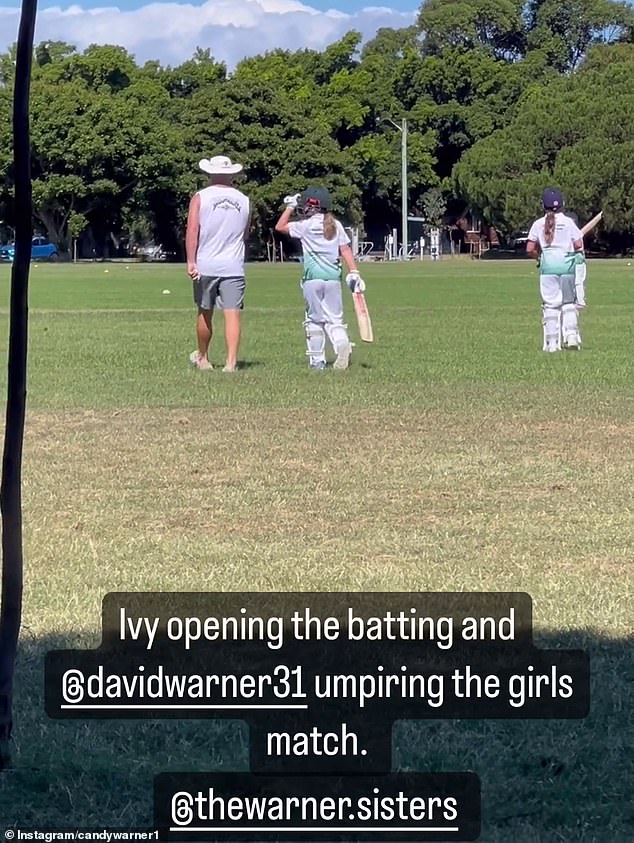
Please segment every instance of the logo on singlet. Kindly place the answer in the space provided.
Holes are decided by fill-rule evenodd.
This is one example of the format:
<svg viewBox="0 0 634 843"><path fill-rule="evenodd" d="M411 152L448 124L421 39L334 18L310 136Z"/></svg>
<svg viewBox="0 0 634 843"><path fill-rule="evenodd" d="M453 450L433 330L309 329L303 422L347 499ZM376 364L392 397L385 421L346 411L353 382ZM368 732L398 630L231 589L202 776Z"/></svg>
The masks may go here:
<svg viewBox="0 0 634 843"><path fill-rule="evenodd" d="M241 211L241 206L239 202L230 199L225 197L216 201L211 204L214 211L218 208L225 210L235 210L239 212Z"/></svg>

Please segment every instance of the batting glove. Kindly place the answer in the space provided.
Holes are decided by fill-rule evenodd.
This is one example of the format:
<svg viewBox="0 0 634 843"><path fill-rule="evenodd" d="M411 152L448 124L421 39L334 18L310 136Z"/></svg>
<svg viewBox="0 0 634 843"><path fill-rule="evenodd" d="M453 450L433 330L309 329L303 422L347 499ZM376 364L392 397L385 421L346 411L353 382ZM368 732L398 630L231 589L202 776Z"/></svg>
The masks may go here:
<svg viewBox="0 0 634 843"><path fill-rule="evenodd" d="M350 289L354 293L363 293L366 289L366 285L364 281L357 270L352 272L348 273L345 280Z"/></svg>
<svg viewBox="0 0 634 843"><path fill-rule="evenodd" d="M298 193L297 194L284 197L283 203L287 208L296 209L301 195L302 194Z"/></svg>

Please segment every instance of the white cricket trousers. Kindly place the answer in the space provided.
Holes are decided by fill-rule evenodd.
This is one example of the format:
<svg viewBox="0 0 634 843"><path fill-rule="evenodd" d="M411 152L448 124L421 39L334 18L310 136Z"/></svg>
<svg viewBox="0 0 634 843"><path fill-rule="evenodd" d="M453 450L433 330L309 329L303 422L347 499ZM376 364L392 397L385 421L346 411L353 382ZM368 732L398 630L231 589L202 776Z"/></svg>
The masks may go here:
<svg viewBox="0 0 634 843"><path fill-rule="evenodd" d="M341 281L312 279L301 282L301 286L306 305L305 319L304 326L306 331L307 349L311 365L325 361L325 336L329 340L335 353L339 353L342 347L349 343L347 327L343 322L343 307Z"/></svg>
<svg viewBox="0 0 634 843"><path fill-rule="evenodd" d="M559 275L541 274L540 279L540 290L542 301L542 322L544 330L544 351L555 351L560 349L563 344L570 347L579 347L581 340L579 333L578 318L576 303L575 275Z"/></svg>
<svg viewBox="0 0 634 843"><path fill-rule="evenodd" d="M575 275L550 275L544 274L540 276L540 290L543 306L552 309L560 308L566 304L572 304L576 302L575 285Z"/></svg>

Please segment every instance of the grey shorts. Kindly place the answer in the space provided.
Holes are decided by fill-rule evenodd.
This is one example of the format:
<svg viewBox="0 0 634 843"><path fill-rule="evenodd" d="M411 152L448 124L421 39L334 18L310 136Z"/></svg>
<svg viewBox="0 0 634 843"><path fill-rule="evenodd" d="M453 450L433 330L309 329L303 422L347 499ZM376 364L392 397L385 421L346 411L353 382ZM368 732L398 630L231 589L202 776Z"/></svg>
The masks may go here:
<svg viewBox="0 0 634 843"><path fill-rule="evenodd" d="M232 277L202 276L199 280L193 282L193 291L194 301L198 308L205 310L212 310L216 307L226 310L243 309L246 283L244 277Z"/></svg>

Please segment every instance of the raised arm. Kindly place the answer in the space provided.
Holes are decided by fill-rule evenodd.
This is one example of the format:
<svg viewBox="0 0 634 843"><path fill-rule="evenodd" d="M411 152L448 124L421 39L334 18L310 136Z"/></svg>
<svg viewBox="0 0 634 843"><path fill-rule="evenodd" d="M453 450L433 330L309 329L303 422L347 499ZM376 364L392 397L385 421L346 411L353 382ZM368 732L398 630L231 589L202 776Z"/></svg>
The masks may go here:
<svg viewBox="0 0 634 843"><path fill-rule="evenodd" d="M295 208L287 206L278 220L275 226L275 230L280 233L284 234L288 234L289 230L289 222Z"/></svg>
<svg viewBox="0 0 634 843"><path fill-rule="evenodd" d="M279 233L290 234L289 228L290 218L297 207L302 194L298 193L293 195L287 195L284 199L285 209L278 221L274 229Z"/></svg>

